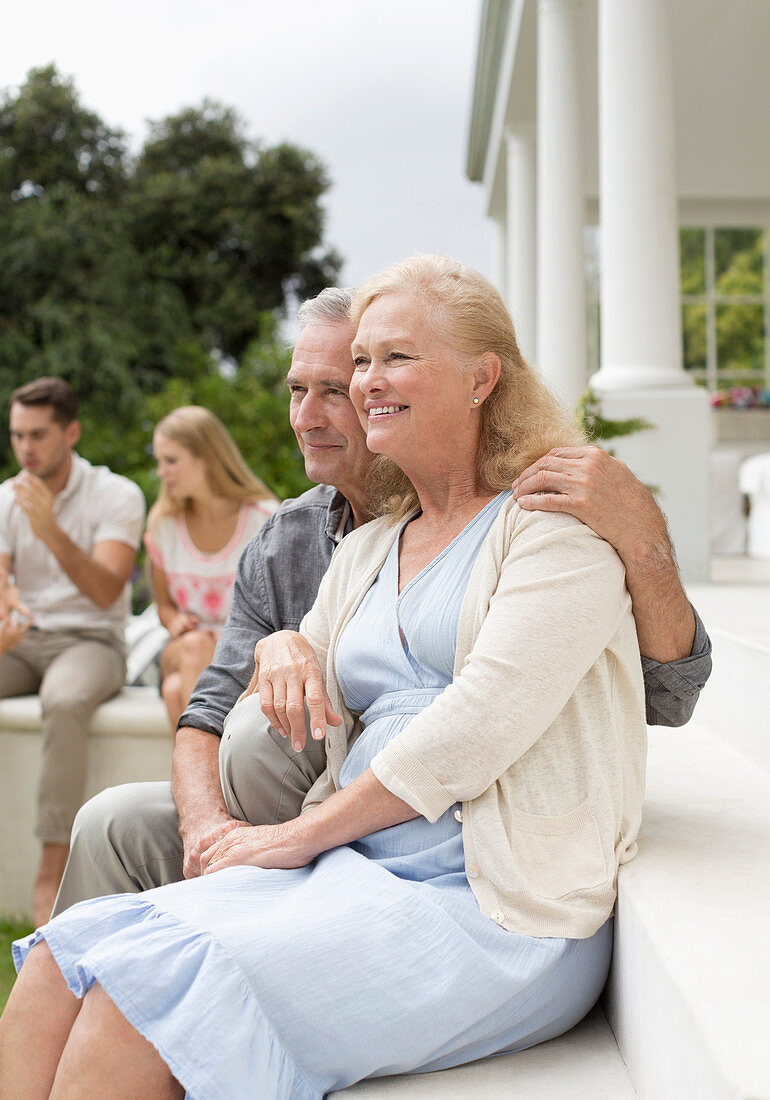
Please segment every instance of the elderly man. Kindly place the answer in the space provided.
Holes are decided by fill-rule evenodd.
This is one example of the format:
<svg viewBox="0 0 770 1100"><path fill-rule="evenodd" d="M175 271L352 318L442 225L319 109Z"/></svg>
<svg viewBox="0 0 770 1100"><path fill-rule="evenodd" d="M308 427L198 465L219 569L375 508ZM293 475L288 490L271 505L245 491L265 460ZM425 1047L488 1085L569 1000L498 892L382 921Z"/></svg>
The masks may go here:
<svg viewBox="0 0 770 1100"><path fill-rule="evenodd" d="M265 825L297 816L305 794L324 766L323 746L312 740L298 751L271 729L254 704L252 727L229 728L219 751L226 717L252 676L254 645L269 632L296 628L313 601L336 544L350 531L370 518L364 478L371 460L361 426L346 393L352 371L350 346L355 332L347 317L350 294L329 289L300 308L300 331L287 380L291 393L290 419L312 480L322 483L296 500L285 503L259 531L242 555L235 583L231 612L211 665L202 675L177 731L172 784L133 784L103 792L80 811L74 832L72 852L56 906L57 912L84 898L115 892L134 892L201 873L201 856L221 835L245 822ZM611 540L626 563L643 646L649 721L673 725L686 721L710 669L709 642L681 587L662 518L649 493L623 466L591 447L551 455L521 476L516 487L522 507L542 506L573 511Z"/></svg>
<svg viewBox="0 0 770 1100"><path fill-rule="evenodd" d="M103 467L94 467L73 451L80 437L76 397L67 383L60 379L40 378L16 390L10 400L10 438L21 472L0 487L0 697L39 692L43 714L43 753L38 795L37 833L44 846L34 894L34 918L41 924L50 914L67 857L71 825L82 799L86 765L86 737L90 717L97 705L119 690L125 677L123 628L129 604L128 580L133 567L144 520L144 498L136 485Z"/></svg>

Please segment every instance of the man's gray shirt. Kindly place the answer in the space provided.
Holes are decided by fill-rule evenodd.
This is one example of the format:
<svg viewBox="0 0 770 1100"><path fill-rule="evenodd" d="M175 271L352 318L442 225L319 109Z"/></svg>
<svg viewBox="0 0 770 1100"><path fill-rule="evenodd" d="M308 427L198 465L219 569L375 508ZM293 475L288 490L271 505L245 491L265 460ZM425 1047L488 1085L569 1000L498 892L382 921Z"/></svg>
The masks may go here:
<svg viewBox="0 0 770 1100"><path fill-rule="evenodd" d="M252 678L255 643L267 635L281 629L296 630L313 603L338 541L353 527L348 503L340 493L328 486L317 486L294 500L286 501L260 528L241 555L235 579L230 613L210 665L202 674L178 727L192 727L221 737L224 720ZM696 611L696 633L691 656L664 664L642 657L648 724L678 726L687 722L711 670L711 642Z"/></svg>

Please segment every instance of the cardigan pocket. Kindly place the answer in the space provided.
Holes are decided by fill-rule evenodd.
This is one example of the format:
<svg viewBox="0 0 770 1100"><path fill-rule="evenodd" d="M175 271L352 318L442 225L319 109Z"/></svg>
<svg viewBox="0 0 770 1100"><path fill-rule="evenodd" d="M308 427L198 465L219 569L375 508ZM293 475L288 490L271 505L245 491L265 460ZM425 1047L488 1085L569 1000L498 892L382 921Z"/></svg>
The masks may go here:
<svg viewBox="0 0 770 1100"><path fill-rule="evenodd" d="M587 799L564 815L552 816L532 815L512 806L511 813L511 842L512 854L527 887L532 893L548 899L557 899L573 892L594 889L606 883L608 875L598 824Z"/></svg>

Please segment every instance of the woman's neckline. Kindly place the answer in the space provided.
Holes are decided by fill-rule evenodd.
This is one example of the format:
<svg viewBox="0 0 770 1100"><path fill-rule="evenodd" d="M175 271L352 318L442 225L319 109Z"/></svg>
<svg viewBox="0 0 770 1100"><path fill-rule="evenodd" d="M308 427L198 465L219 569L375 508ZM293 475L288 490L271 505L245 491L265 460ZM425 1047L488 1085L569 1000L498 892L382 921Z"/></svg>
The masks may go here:
<svg viewBox="0 0 770 1100"><path fill-rule="evenodd" d="M240 539L246 522L248 503L244 502L239 507L236 517L234 529L224 545L219 550L211 551L202 550L194 541L187 522L187 517L184 511L180 511L177 515L177 522L182 540L188 550L199 559L211 562L228 556L234 545Z"/></svg>
<svg viewBox="0 0 770 1100"><path fill-rule="evenodd" d="M397 594L399 598L417 581L442 560L468 531L479 522L482 516L498 502L502 503L502 498L511 495L512 490L503 490L495 495L484 505L479 509L456 535L400 589L398 588L400 581L400 568L399 559L402 536L409 523L418 518L422 513L417 511L403 520L401 524L395 541L396 577Z"/></svg>

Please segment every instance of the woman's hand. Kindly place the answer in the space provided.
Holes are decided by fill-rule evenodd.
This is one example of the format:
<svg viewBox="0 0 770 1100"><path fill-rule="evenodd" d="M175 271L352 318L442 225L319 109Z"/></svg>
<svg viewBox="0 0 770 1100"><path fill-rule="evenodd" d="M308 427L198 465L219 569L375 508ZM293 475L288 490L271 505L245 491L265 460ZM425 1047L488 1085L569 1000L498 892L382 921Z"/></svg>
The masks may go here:
<svg viewBox="0 0 770 1100"><path fill-rule="evenodd" d="M196 878L204 872L206 865L206 855L218 845L226 834L235 829L252 827L248 823L233 819L218 821L214 826L208 827L203 832L197 833L187 828L183 837L184 849L184 862L183 873L185 878Z"/></svg>
<svg viewBox="0 0 770 1100"><path fill-rule="evenodd" d="M199 620L197 616L189 613L177 611L169 621L167 628L172 640L183 634L197 629L199 624Z"/></svg>
<svg viewBox="0 0 770 1100"><path fill-rule="evenodd" d="M256 866L266 868L294 869L305 866L319 854L317 849L312 848L303 834L299 818L282 824L266 826L249 826L231 830L201 855L200 865L204 875L233 866Z"/></svg>
<svg viewBox="0 0 770 1100"><path fill-rule="evenodd" d="M276 632L259 641L255 648L255 672L245 694L259 693L261 708L275 730L283 736L291 739L292 747L298 752L304 747L306 738L305 704L308 710L312 737L318 741L324 738L326 725L341 725L342 719L333 709L326 690L321 669L314 651L308 641L296 632L284 630Z"/></svg>

